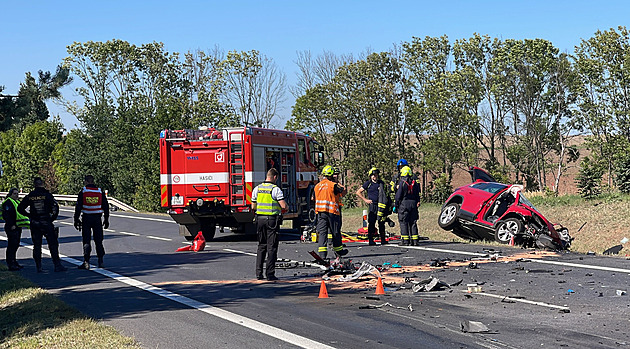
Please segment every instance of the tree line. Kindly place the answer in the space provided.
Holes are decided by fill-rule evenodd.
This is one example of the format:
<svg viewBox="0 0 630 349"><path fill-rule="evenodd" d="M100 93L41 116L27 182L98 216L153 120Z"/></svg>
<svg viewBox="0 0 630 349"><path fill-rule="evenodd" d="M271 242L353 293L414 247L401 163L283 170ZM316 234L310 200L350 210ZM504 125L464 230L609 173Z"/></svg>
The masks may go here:
<svg viewBox="0 0 630 349"><path fill-rule="evenodd" d="M529 189L558 193L560 179L570 166L581 166L576 182L584 196L596 196L603 184L630 192L630 78L627 62L630 58L630 37L625 27L596 32L591 38L583 39L573 53L563 52L544 39L503 40L478 34L451 42L446 36L417 38L393 46L388 52L365 52L356 56L324 52L316 57L307 51L296 53L297 84L287 88L285 75L270 58L256 50L225 53L219 49L181 53L168 52L160 42L137 46L121 40L75 43L67 48L68 56L54 73L40 71L37 79L28 73L16 96L3 95L0 87L0 159L5 165L0 187L29 188L33 175L40 175L53 192L78 193L84 173L94 174L97 183L113 195L143 210L159 210L159 164L158 137L160 130L190 128L206 125L219 127L245 125L279 127L278 113L288 91L297 99L285 128L309 133L319 141L331 163L360 178L373 166L391 170L399 158L407 158L418 174L426 200L439 202L450 193L454 169L478 164L487 169L499 180L522 183ZM51 118L45 104L48 99L62 103L79 122L79 128L65 131L58 117ZM79 103L61 98L59 90L75 80ZM584 146L578 147L571 139L586 134Z"/></svg>

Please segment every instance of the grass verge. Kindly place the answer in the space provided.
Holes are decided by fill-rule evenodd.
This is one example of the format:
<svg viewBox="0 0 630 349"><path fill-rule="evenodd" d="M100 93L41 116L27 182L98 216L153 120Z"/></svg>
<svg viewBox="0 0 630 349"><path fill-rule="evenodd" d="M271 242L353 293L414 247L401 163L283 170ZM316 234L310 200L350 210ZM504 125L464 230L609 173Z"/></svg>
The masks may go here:
<svg viewBox="0 0 630 349"><path fill-rule="evenodd" d="M118 333L114 328L100 324L81 313L14 272L9 272L4 264L0 266L0 348L137 348L141 347L131 338L125 337Z"/></svg>

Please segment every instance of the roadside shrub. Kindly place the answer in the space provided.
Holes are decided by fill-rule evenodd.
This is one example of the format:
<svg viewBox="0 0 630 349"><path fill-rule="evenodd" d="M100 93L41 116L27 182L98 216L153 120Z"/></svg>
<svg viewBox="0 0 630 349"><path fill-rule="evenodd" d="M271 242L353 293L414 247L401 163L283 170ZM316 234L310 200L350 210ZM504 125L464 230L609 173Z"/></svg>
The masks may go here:
<svg viewBox="0 0 630 349"><path fill-rule="evenodd" d="M443 173L433 181L430 188L427 196L428 202L439 204L442 204L453 192L453 188L449 180L447 175Z"/></svg>
<svg viewBox="0 0 630 349"><path fill-rule="evenodd" d="M596 197L602 192L601 187L601 182L604 172L603 167L595 161L591 160L589 157L585 157L583 161L580 164L580 169L575 181L578 188L578 191L581 196L586 199L591 199Z"/></svg>
<svg viewBox="0 0 630 349"><path fill-rule="evenodd" d="M626 155L617 161L615 165L615 173L614 184L618 187L619 191L626 194L630 194L630 156Z"/></svg>
<svg viewBox="0 0 630 349"><path fill-rule="evenodd" d="M356 194L357 189L358 191L358 186L354 185L355 186L352 185L348 187L348 191L346 195L342 198L342 202L344 209L357 207L359 198Z"/></svg>

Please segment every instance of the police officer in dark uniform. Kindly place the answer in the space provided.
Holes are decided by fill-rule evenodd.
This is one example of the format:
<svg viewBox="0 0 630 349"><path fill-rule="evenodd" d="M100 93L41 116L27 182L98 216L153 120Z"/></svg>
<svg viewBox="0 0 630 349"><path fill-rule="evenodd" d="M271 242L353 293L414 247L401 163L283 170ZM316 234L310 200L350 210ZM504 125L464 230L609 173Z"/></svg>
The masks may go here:
<svg viewBox="0 0 630 349"><path fill-rule="evenodd" d="M267 172L265 182L255 187L252 192L251 205L256 214L256 220L258 239L258 245L256 263L256 275L259 280L264 279L263 272L263 263L266 263L266 277L268 281L273 281L277 280L275 273L275 265L277 258L278 242L279 244L278 234L281 223L281 213L287 211L288 207L281 189L276 184L278 176L278 171L273 167Z"/></svg>
<svg viewBox="0 0 630 349"><path fill-rule="evenodd" d="M84 261L78 268L87 270L90 269L91 240L93 236L97 255L99 268L103 268L103 258L105 254L103 243L104 236L103 229L109 228L109 205L106 197L100 188L94 184L94 177L91 175L86 175L84 179L84 186L78 195L74 216L74 226L77 230L82 231L82 237ZM103 215L104 217L103 221L100 220ZM80 219L82 214L83 221Z"/></svg>
<svg viewBox="0 0 630 349"><path fill-rule="evenodd" d="M43 237L46 237L48 246L54 266L54 272L61 272L67 269L60 263L59 250L59 245L57 233L52 221L56 220L59 213L59 208L58 204L51 193L44 188L44 184L42 179L38 177L33 181L35 189L28 194L20 203L17 210L19 213L30 218L30 226L31 236L33 243L33 257L35 261L37 272L43 272L41 251L42 247ZM29 213L25 210L29 207Z"/></svg>

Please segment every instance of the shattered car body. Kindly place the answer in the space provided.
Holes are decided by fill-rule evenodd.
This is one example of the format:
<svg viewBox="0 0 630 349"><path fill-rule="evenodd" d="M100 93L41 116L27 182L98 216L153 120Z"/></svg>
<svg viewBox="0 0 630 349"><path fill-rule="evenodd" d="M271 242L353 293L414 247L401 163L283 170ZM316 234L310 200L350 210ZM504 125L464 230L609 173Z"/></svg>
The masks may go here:
<svg viewBox="0 0 630 349"><path fill-rule="evenodd" d="M471 184L457 188L444 204L438 219L438 224L442 229L451 231L456 235L465 239L476 240L492 240L506 244L510 242L527 247L533 247L557 249L569 249L572 240L567 229L559 225L554 225L545 218L522 193L523 186L497 183L488 173L477 167L471 167L469 171L472 178Z"/></svg>

